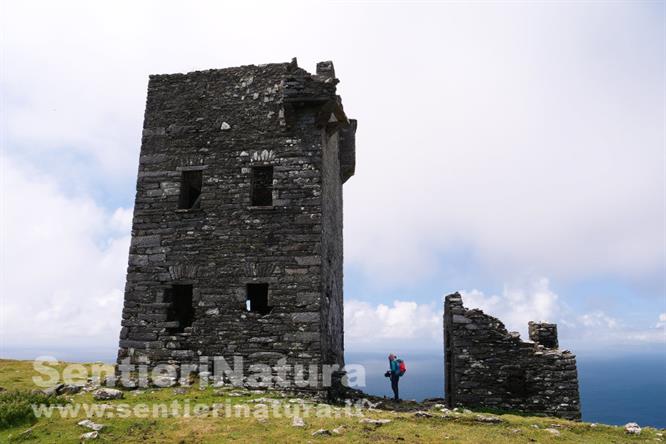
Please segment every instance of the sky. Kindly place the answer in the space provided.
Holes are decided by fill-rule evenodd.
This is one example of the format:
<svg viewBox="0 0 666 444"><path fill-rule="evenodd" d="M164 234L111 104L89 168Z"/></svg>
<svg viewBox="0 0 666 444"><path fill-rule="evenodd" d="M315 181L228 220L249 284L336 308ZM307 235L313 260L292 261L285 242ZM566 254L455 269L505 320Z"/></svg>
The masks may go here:
<svg viewBox="0 0 666 444"><path fill-rule="evenodd" d="M300 66L313 72L318 61L333 59L346 112L358 121L356 175L344 185L345 311L346 350L418 350L442 352L442 296L460 290L466 306L481 308L526 338L528 320L558 322L561 346L586 355L645 352L666 354L666 8L664 2L364 2L80 1L0 1L0 181L0 351L7 355L59 349L104 351L113 360L118 336L148 75L286 61L296 56Z"/></svg>

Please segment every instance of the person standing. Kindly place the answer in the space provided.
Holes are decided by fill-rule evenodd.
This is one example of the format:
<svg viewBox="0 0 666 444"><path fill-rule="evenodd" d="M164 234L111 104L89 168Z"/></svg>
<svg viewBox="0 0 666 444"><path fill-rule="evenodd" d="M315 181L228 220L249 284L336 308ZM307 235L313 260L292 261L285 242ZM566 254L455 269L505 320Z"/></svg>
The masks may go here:
<svg viewBox="0 0 666 444"><path fill-rule="evenodd" d="M390 368L388 372L386 372L385 376L389 377L391 382L391 387L394 394L394 399L396 402L400 402L399 393L399 378L404 374L405 370L404 362L400 358L399 360L395 354L391 353L388 357Z"/></svg>

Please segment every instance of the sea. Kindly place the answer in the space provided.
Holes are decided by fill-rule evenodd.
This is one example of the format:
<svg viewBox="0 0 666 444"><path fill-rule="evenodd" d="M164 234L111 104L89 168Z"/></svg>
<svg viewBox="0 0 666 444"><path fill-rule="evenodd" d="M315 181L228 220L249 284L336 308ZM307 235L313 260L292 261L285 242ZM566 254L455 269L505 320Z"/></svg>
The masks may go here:
<svg viewBox="0 0 666 444"><path fill-rule="evenodd" d="M583 421L617 425L623 425L629 422L636 422L642 426L666 428L666 354L599 356L577 355ZM419 400L444 397L443 359L440 351L427 352L419 351L412 353L404 353L400 355L407 365L407 372L400 382L400 394L403 399ZM367 393L379 396L392 396L389 380L383 376L389 366L385 353L356 351L347 351L345 355L346 365L355 364L363 367L365 376L362 389ZM77 362L113 362L115 357L113 350L78 350L14 349L3 348L0 352L0 358L33 359L37 356L50 355L62 361Z"/></svg>
<svg viewBox="0 0 666 444"><path fill-rule="evenodd" d="M615 425L623 425L629 422L636 422L640 425L666 428L666 354L662 355L633 355L610 357L583 356L577 355L582 414L582 419L587 422L594 422ZM408 370L400 382L400 396L404 399L422 400L426 398L444 397L443 357L441 353L430 353L419 352L414 354L400 354L405 362ZM388 368L387 356L383 353L347 352L345 356L346 364L356 363L363 365L366 371L366 392L378 396L392 396L389 380L383 376Z"/></svg>

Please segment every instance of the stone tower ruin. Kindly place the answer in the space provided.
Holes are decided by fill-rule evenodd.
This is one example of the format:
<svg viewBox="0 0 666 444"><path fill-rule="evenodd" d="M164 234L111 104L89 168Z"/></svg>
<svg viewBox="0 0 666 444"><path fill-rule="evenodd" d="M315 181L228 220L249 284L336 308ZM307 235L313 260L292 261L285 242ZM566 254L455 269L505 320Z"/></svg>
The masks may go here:
<svg viewBox="0 0 666 444"><path fill-rule="evenodd" d="M336 364L343 367L343 302L342 185L354 174L356 121L347 118L336 90L337 81L332 62L319 62L314 76L298 67L295 59L291 62L167 75L150 75L144 121L118 359L152 366L161 363L194 363L207 356L243 357L245 367L258 363L272 365L284 357L289 365Z"/></svg>
<svg viewBox="0 0 666 444"><path fill-rule="evenodd" d="M464 308L461 295L457 293L445 297L444 306L445 392L448 407L462 407L520 411L531 414L561 417L580 421L581 415L576 360L574 354L558 348L556 324L529 322L530 343L521 341L518 334L508 332L501 321L485 314L481 310Z"/></svg>

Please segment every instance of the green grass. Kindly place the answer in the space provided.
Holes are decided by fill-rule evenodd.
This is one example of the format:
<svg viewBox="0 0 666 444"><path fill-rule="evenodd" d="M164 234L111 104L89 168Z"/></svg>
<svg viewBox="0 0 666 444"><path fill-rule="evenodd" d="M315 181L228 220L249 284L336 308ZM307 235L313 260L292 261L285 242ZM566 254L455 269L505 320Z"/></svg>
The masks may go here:
<svg viewBox="0 0 666 444"><path fill-rule="evenodd" d="M458 414L445 416L437 409L430 410L434 418L420 418L409 412L396 412L364 409L361 414L365 417L391 419L390 423L380 426L362 424L357 416L323 417L304 417L306 427L296 428L291 426L291 418L270 416L266 419L252 417L172 416L152 418L121 417L119 407L133 408L139 404L152 405L177 401L193 406L198 403L211 405L217 403L232 409L238 405L257 405L251 401L258 398L273 398L282 404L294 405L278 393L261 394L233 389L215 391L211 386L201 391L198 386L192 386L184 394L175 394L171 388L125 391L125 399L109 401L94 401L91 393L57 397L71 407L83 402L93 406L109 405L113 417L91 417L93 421L107 426L100 432L98 439L90 442L125 443L224 443L229 442L248 443L319 442L424 443L435 442L468 443L596 443L657 442L662 439L660 430L645 428L640 436L628 436L621 427L601 425L593 427L589 424L550 418L542 418L513 415L499 415L503 422L497 424L478 423L476 413ZM7 428L0 430L0 442L66 443L79 441L79 436L88 430L76 424L87 416L82 410L71 417L63 418L55 414L50 417L30 418L23 408L13 421L8 415ZM0 399L6 399L8 406L18 399L17 405L47 399L43 397L31 398L28 391L37 388L31 379L36 374L30 361L0 360L0 386L7 390ZM312 432L321 429L331 430L340 426L344 428L340 435L324 436L312 436ZM559 430L558 436L553 435L547 428ZM233 392L242 392L242 396L229 396ZM0 401L0 412L4 404Z"/></svg>
<svg viewBox="0 0 666 444"><path fill-rule="evenodd" d="M49 396L39 393L34 393L24 390L12 390L10 391L0 392L0 430L7 429L16 426L33 423L36 421L36 417L31 406L31 405L36 404L51 405L63 402L54 396Z"/></svg>

